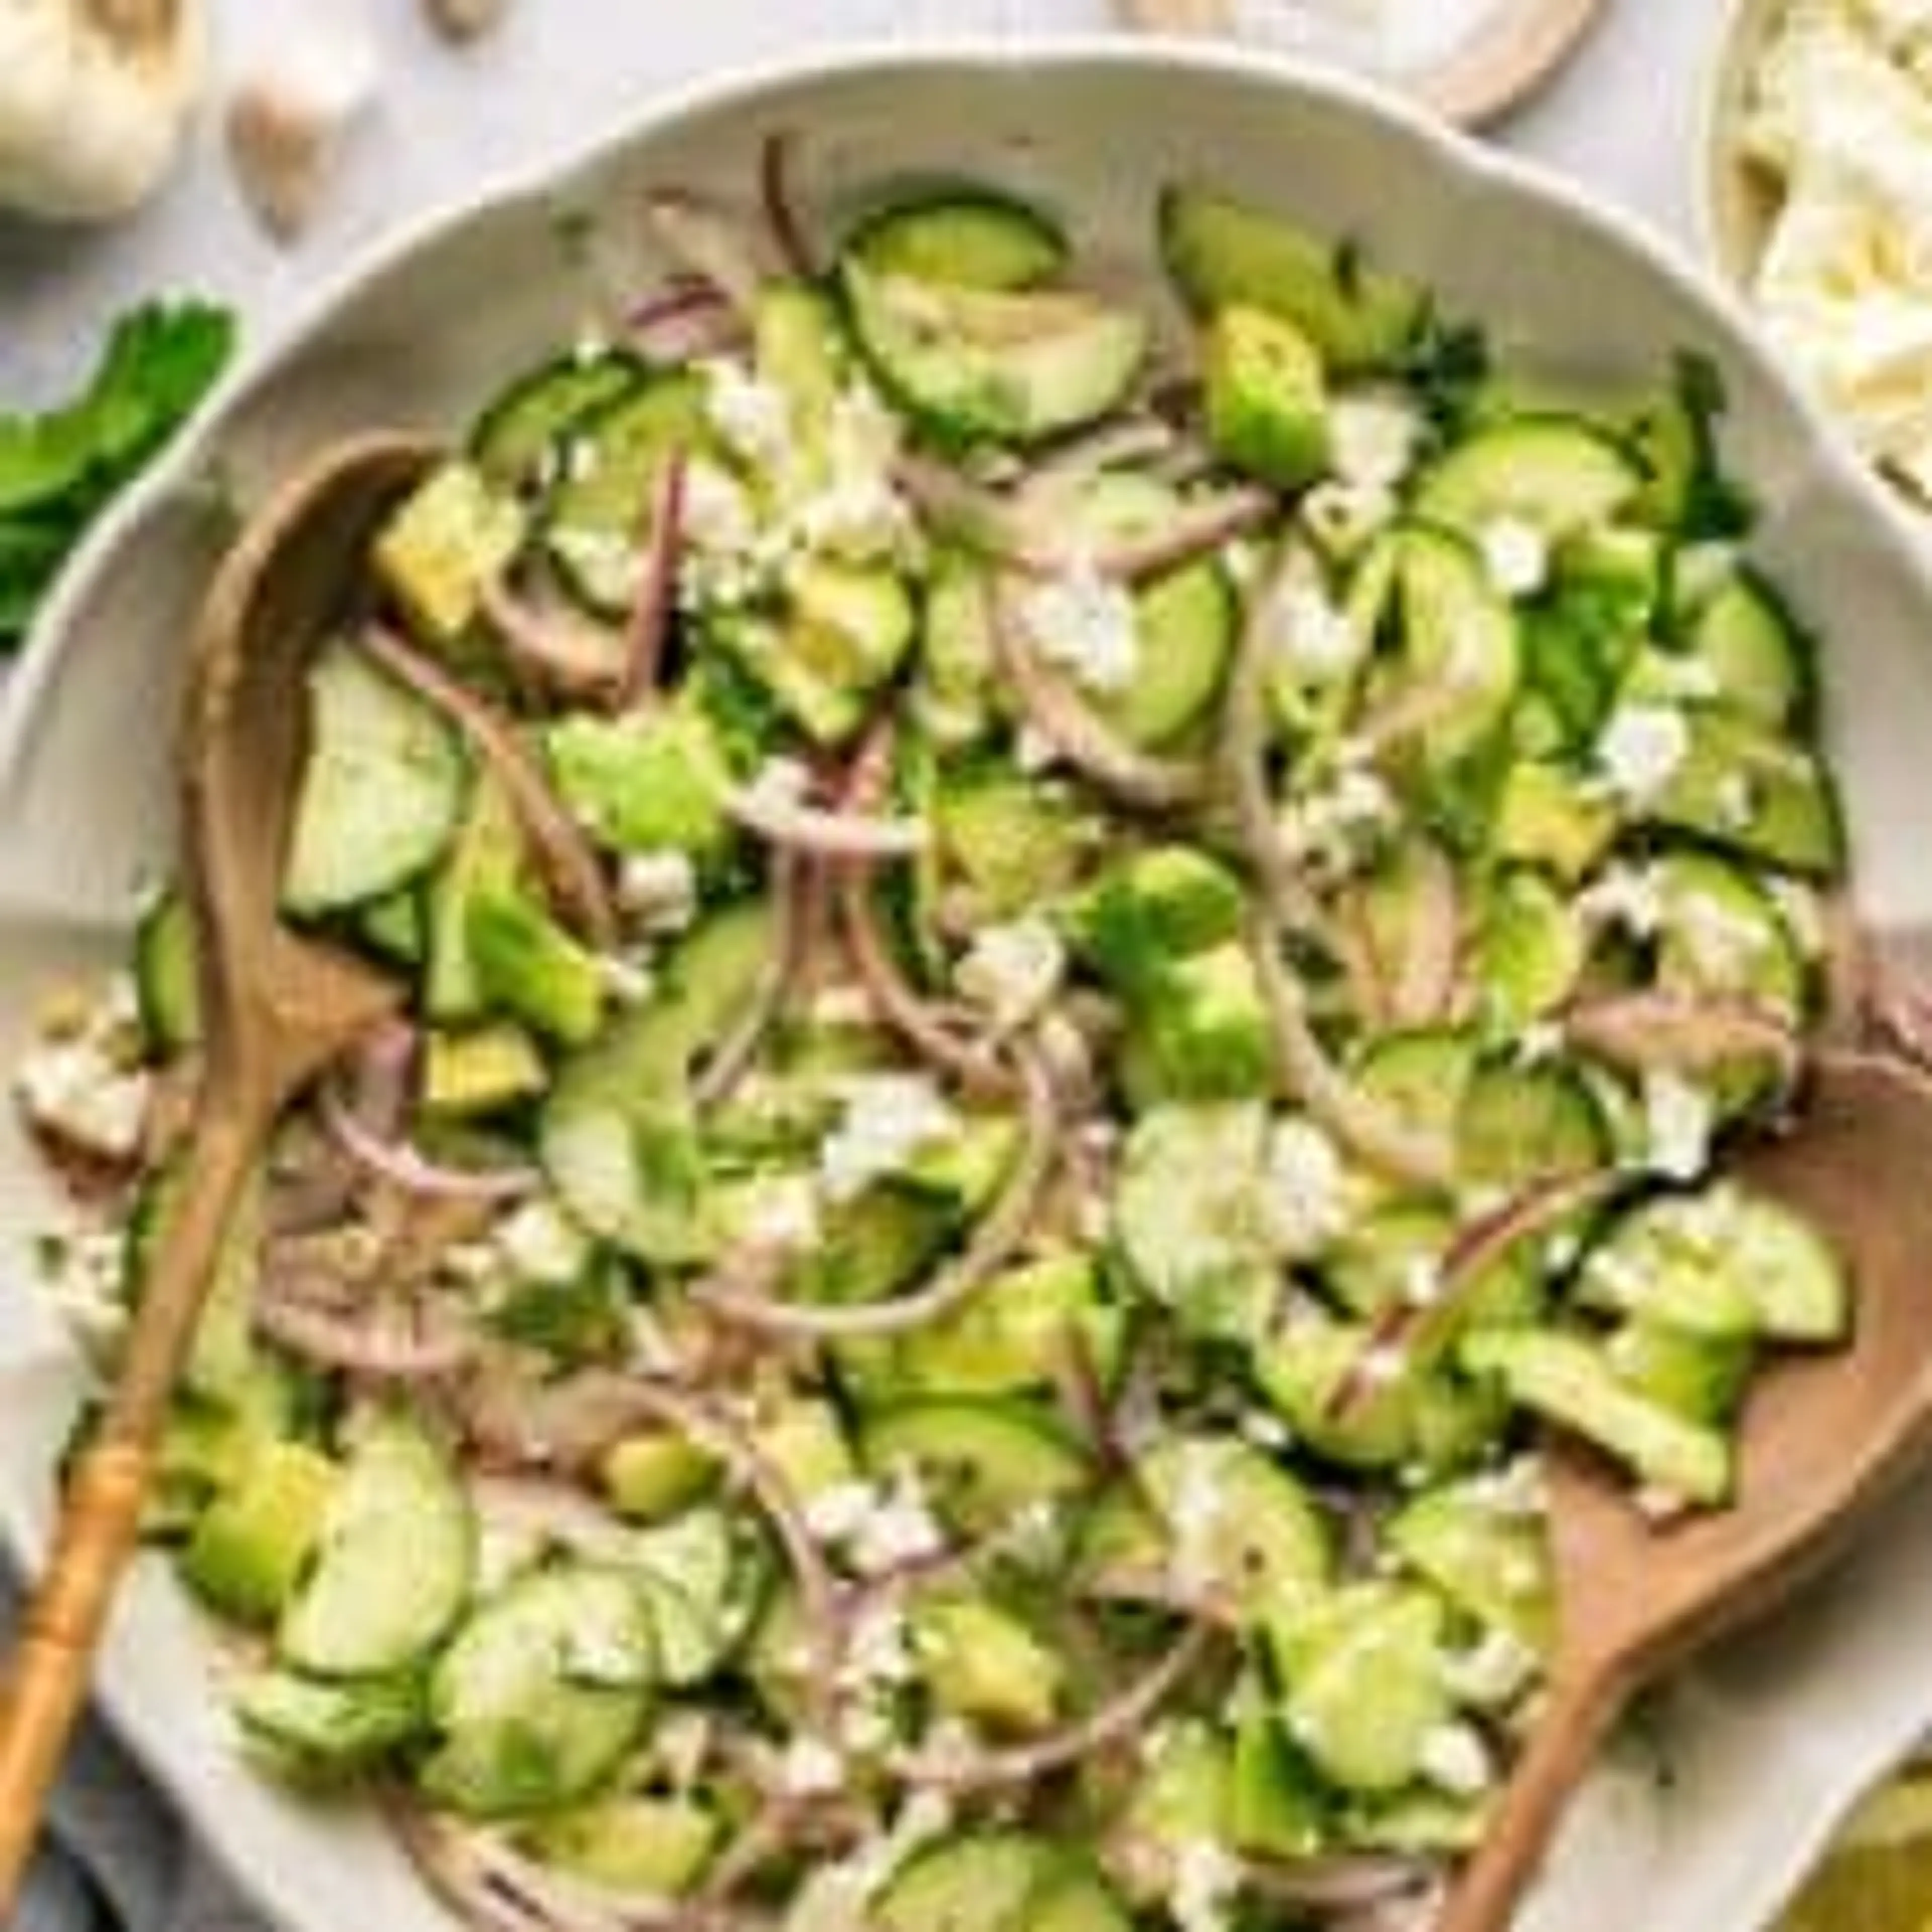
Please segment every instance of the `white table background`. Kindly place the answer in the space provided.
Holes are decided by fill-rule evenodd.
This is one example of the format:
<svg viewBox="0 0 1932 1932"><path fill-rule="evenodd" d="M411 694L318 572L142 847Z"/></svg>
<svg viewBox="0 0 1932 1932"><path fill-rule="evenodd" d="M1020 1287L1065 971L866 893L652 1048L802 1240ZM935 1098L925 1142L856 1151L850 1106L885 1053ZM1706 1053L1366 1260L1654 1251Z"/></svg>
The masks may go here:
<svg viewBox="0 0 1932 1932"><path fill-rule="evenodd" d="M220 66L232 73L322 13L359 9L384 50L382 94L371 116L357 130L321 221L292 250L268 243L241 208L212 128L202 128L193 164L134 223L105 230L32 232L0 220L0 407L50 394L73 379L108 320L126 302L160 290L201 290L227 298L256 325L275 320L393 225L464 197L478 182L539 162L628 116L656 88L742 60L845 39L986 30L1017 32L1096 28L1108 19L1104 0L513 0L505 28L482 46L459 53L442 47L422 22L416 0L214 0ZM1612 0L1602 24L1558 83L1496 132L1512 147L1567 171L1690 242L1700 98L1721 0Z"/></svg>

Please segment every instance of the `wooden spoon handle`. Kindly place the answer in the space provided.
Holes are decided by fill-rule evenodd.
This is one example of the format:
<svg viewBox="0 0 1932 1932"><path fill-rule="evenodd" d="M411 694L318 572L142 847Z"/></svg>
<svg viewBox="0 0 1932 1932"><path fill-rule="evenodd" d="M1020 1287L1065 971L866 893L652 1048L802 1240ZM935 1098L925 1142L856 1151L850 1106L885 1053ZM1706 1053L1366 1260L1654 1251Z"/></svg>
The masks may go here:
<svg viewBox="0 0 1932 1932"><path fill-rule="evenodd" d="M1622 1689L1608 1675L1591 1672L1552 1684L1534 1732L1488 1819L1480 1845L1462 1868L1432 1932L1507 1932L1519 1903L1538 1872L1572 1793L1587 1774L1623 1704Z"/></svg>
<svg viewBox="0 0 1932 1932"><path fill-rule="evenodd" d="M260 1144L260 1126L206 1106L172 1215L143 1288L120 1376L98 1436L73 1466L48 1563L27 1607L0 1701L0 1924L10 1923L21 1883L35 1845L43 1810L88 1688L92 1660L138 1538L160 1425L194 1330L234 1202Z"/></svg>

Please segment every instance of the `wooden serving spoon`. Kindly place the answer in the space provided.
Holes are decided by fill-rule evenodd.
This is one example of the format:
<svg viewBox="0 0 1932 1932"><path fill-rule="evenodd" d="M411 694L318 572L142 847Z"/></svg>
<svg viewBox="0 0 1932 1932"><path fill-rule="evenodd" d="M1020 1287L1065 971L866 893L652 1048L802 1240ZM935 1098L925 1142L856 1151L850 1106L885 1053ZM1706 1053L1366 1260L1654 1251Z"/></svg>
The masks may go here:
<svg viewBox="0 0 1932 1932"><path fill-rule="evenodd" d="M47 1794L88 1688L93 1655L136 1543L160 1429L196 1324L233 1202L278 1112L295 1092L400 1001L401 988L350 958L290 932L278 920L279 887L304 741L308 663L335 622L376 522L429 458L425 445L394 435L345 442L294 479L249 526L216 574L196 623L180 748L187 880L196 914L205 1029L202 1071L176 1212L164 1232L99 1426L72 1465L49 1561L26 1611L0 1703L0 1924L9 1922Z"/></svg>
<svg viewBox="0 0 1932 1932"><path fill-rule="evenodd" d="M1855 1282L1857 1329L1847 1348L1780 1358L1762 1374L1743 1421L1738 1496L1732 1508L1660 1526L1646 1518L1631 1502L1628 1479L1580 1448L1561 1444L1550 1453L1550 1514L1559 1599L1560 1634L1544 1707L1477 1849L1460 1874L1434 1932L1502 1932L1544 1858L1568 1797L1631 1696L1719 1634L1767 1611L1834 1552L1868 1508L1932 1450L1932 1079L1894 1060L1842 1054L1822 1061L1792 1135L1752 1150L1738 1165L1740 1178L1788 1203L1819 1228L1846 1258Z"/></svg>

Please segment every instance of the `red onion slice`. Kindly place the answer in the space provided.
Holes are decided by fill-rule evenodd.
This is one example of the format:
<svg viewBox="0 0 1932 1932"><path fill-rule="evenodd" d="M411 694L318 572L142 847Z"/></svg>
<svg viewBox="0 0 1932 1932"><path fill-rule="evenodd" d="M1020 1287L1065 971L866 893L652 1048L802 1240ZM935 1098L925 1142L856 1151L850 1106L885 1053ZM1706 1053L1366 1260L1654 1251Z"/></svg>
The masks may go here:
<svg viewBox="0 0 1932 1932"><path fill-rule="evenodd" d="M746 340L745 322L730 302L706 281L694 280L676 283L633 310L626 325L632 341L649 362L664 368L681 368L703 358L722 354L742 346Z"/></svg>
<svg viewBox="0 0 1932 1932"><path fill-rule="evenodd" d="M780 849L772 857L771 883L777 929L772 950L744 1007L722 1040L706 1058L692 1082L694 1102L701 1111L718 1107L738 1087L805 973L822 914L821 875L817 868L793 852Z"/></svg>
<svg viewBox="0 0 1932 1932"><path fill-rule="evenodd" d="M1414 856L1419 868L1418 892L1406 937L1406 947L1389 990L1390 1018L1398 1028L1418 1028L1435 1024L1447 1018L1455 1001L1460 980L1462 938L1462 909L1455 871L1447 856L1433 843L1424 843L1414 848Z"/></svg>
<svg viewBox="0 0 1932 1932"><path fill-rule="evenodd" d="M508 720L455 678L388 629L372 625L362 632L361 646L370 657L451 720L502 782L554 894L568 916L599 950L613 947L617 938L617 921L601 866L586 837L562 806Z"/></svg>
<svg viewBox="0 0 1932 1932"><path fill-rule="evenodd" d="M1023 1144L998 1199L977 1225L964 1251L919 1292L882 1303L835 1306L785 1303L751 1288L723 1281L699 1285L692 1292L704 1306L734 1323L770 1334L826 1340L902 1334L942 1319L967 1304L1012 1255L1033 1226L1055 1166L1060 1118L1055 1091L1041 1057L1031 1048L1016 1048L1014 1057L1021 1076L1024 1112Z"/></svg>
<svg viewBox="0 0 1932 1932"><path fill-rule="evenodd" d="M526 1195L541 1186L541 1178L534 1167L520 1166L484 1168L460 1168L431 1160L407 1142L388 1138L375 1131L333 1086L324 1085L320 1094L320 1114L325 1127L340 1149L370 1174L411 1194L487 1201L513 1200Z"/></svg>
<svg viewBox="0 0 1932 1932"><path fill-rule="evenodd" d="M968 1753L902 1758L892 1766L894 1774L910 1784L960 1794L993 1791L1033 1783L1059 1772L1073 1768L1144 1728L1205 1654L1216 1634L1208 1627L1197 1623L1156 1664L1083 1720L1024 1745Z"/></svg>
<svg viewBox="0 0 1932 1932"><path fill-rule="evenodd" d="M628 706L638 706L658 692L675 616L684 539L684 509L688 467L686 452L674 446L664 460L653 482L646 514L643 567L626 639L626 660L619 680L620 701Z"/></svg>
<svg viewBox="0 0 1932 1932"><path fill-rule="evenodd" d="M1207 794L1209 776L1204 765L1150 755L1128 742L1100 718L1070 686L1041 664L1028 640L1006 586L995 585L991 596L993 640L998 662L1021 700L1028 720L1060 756L1120 804L1143 812L1163 812L1198 802Z"/></svg>
<svg viewBox="0 0 1932 1932"><path fill-rule="evenodd" d="M482 613L502 644L506 658L522 680L540 690L568 700L608 707L615 702L623 680L623 640L617 634L556 598L537 602L500 580L485 585L482 595Z"/></svg>
<svg viewBox="0 0 1932 1932"><path fill-rule="evenodd" d="M1766 1058L1774 1062L1785 1084L1796 1079L1803 1058L1801 1042L1792 1025L1758 1006L1741 1000L1699 998L1658 989L1600 998L1573 1008L1564 1018L1564 1035L1571 1045L1622 1070L1709 1072L1738 1058Z"/></svg>
<svg viewBox="0 0 1932 1932"><path fill-rule="evenodd" d="M1360 1158L1394 1178L1431 1187L1447 1186L1455 1176L1454 1149L1443 1137L1417 1129L1397 1118L1387 1107L1355 1086L1333 1061L1310 1025L1304 999L1282 964L1274 933L1264 922L1250 925L1250 950L1270 1023L1282 1082L1287 1096L1305 1106L1312 1115Z"/></svg>
<svg viewBox="0 0 1932 1932"><path fill-rule="evenodd" d="M767 135L760 146L759 172L760 200L772 244L789 274L807 282L816 279L818 271L813 250L806 238L793 190L791 165L795 150L795 139L788 131L776 130Z"/></svg>
<svg viewBox="0 0 1932 1932"><path fill-rule="evenodd" d="M256 1330L284 1352L326 1370L384 1382L413 1383L442 1380L460 1370L474 1354L474 1337L452 1320L421 1323L406 1330L384 1318L394 1311L381 1306L352 1310L314 1299L290 1285L265 1285L255 1300L252 1318Z"/></svg>
<svg viewBox="0 0 1932 1932"><path fill-rule="evenodd" d="M728 785L722 794L724 809L736 824L772 844L829 860L880 860L916 856L925 850L929 841L929 829L919 819L870 817L847 808L826 809L780 794L776 787L754 782L748 786Z"/></svg>
<svg viewBox="0 0 1932 1932"><path fill-rule="evenodd" d="M646 197L644 219L652 236L682 267L697 274L725 298L741 316L750 315L766 278L750 239L739 224L695 196L682 190L664 190Z"/></svg>

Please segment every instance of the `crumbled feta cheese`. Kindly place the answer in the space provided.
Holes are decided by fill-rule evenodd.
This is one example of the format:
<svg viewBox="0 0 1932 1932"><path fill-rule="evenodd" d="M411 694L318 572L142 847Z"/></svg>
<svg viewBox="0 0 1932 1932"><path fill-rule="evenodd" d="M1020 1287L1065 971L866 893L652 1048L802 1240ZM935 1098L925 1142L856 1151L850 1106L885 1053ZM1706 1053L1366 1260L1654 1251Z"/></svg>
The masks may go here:
<svg viewBox="0 0 1932 1932"><path fill-rule="evenodd" d="M1622 926L1634 938L1646 939L1656 936L1664 924L1665 905L1660 877L1652 868L1633 865L1612 866L1582 893L1577 902L1579 910L1587 922Z"/></svg>
<svg viewBox="0 0 1932 1932"><path fill-rule="evenodd" d="M46 1237L40 1245L42 1291L78 1342L91 1351L111 1347L125 1332L128 1313L124 1294L125 1244L122 1233L115 1228L85 1226Z"/></svg>
<svg viewBox="0 0 1932 1932"><path fill-rule="evenodd" d="M1824 911L1817 892L1803 881L1780 874L1770 878L1766 884L1792 938L1807 958L1814 958L1825 951L1828 940Z"/></svg>
<svg viewBox="0 0 1932 1932"><path fill-rule="evenodd" d="M1444 1688L1460 1702L1492 1710L1507 1705L1520 1696L1540 1674L1540 1663L1534 1651L1505 1630L1492 1628L1473 1647L1450 1654L1443 1659L1442 1676Z"/></svg>
<svg viewBox="0 0 1932 1932"><path fill-rule="evenodd" d="M1522 1456L1493 1472L1473 1479L1467 1489L1472 1502L1498 1516L1511 1520L1534 1520L1546 1514L1547 1499L1542 1473L1534 1458Z"/></svg>
<svg viewBox="0 0 1932 1932"><path fill-rule="evenodd" d="M1421 1310L1432 1307L1442 1300L1447 1282L1440 1256L1425 1251L1409 1256L1401 1269L1401 1298L1406 1305Z"/></svg>
<svg viewBox="0 0 1932 1932"><path fill-rule="evenodd" d="M898 439L897 421L868 388L854 388L842 392L830 410L826 428L824 475L815 488L789 503L790 522L799 542L810 550L828 551L853 562L907 556L919 535L918 520L892 478Z"/></svg>
<svg viewBox="0 0 1932 1932"><path fill-rule="evenodd" d="M1270 633L1279 662L1288 674L1300 684L1318 685L1332 682L1354 670L1364 656L1367 641L1329 594L1318 566L1304 550L1297 549L1278 574L1271 590L1268 617Z"/></svg>
<svg viewBox="0 0 1932 1932"><path fill-rule="evenodd" d="M1031 586L1018 600L1017 618L1042 658L1066 670L1078 683L1101 694L1119 692L1132 681L1138 664L1138 640L1133 597L1126 587L1083 565Z"/></svg>
<svg viewBox="0 0 1932 1932"><path fill-rule="evenodd" d="M1060 760L1059 748L1048 736L1030 723L1022 723L1016 734L1013 746L1014 765L1024 776L1037 776L1052 769Z"/></svg>
<svg viewBox="0 0 1932 1932"><path fill-rule="evenodd" d="M802 1734L792 1739L782 1753L777 1769L777 1780L781 1789L789 1796L803 1798L827 1795L838 1790L844 1779L846 1766L843 1757L829 1742Z"/></svg>
<svg viewBox="0 0 1932 1932"><path fill-rule="evenodd" d="M1539 527L1522 518L1504 515L1485 524L1478 532L1478 542L1484 567L1492 585L1504 597L1514 600L1532 596L1544 587L1548 578L1550 559L1549 541Z"/></svg>
<svg viewBox="0 0 1932 1932"><path fill-rule="evenodd" d="M1678 893L1670 908L1670 926L1694 974L1718 986L1734 986L1750 975L1762 956L1768 936L1763 924L1710 893L1693 890Z"/></svg>
<svg viewBox="0 0 1932 1932"><path fill-rule="evenodd" d="M1185 1838L1174 1848L1168 1904L1179 1932L1227 1932L1232 1922L1232 1909L1241 1886L1242 1867L1216 1839L1203 1836Z"/></svg>
<svg viewBox="0 0 1932 1932"><path fill-rule="evenodd" d="M1185 1594L1205 1591L1216 1582L1221 1539L1228 1499L1220 1479L1223 1462L1214 1444L1190 1441L1180 1445L1180 1466L1168 1513L1173 1538L1172 1568L1174 1585Z"/></svg>
<svg viewBox="0 0 1932 1932"><path fill-rule="evenodd" d="M850 1076L839 1083L837 1092L843 1117L820 1148L820 1172L826 1193L833 1202L850 1201L874 1181L899 1169L917 1152L958 1131L958 1117L929 1076L913 1072L883 1072Z"/></svg>
<svg viewBox="0 0 1932 1932"><path fill-rule="evenodd" d="M1690 732L1680 711L1658 705L1626 703L1613 713L1597 742L1596 756L1603 776L1612 790L1630 806L1640 809L1652 804L1676 776L1690 749Z"/></svg>
<svg viewBox="0 0 1932 1932"><path fill-rule="evenodd" d="M750 494L735 477L716 463L694 458L686 470L682 508L682 533L688 545L700 550L723 554L741 553L752 544L755 536L755 516Z"/></svg>
<svg viewBox="0 0 1932 1932"><path fill-rule="evenodd" d="M944 1545L943 1534L917 1483L909 1476L902 1476L885 1487L856 1479L829 1485L810 1498L805 1506L806 1525L815 1539L843 1552L860 1574L872 1576L934 1554Z"/></svg>
<svg viewBox="0 0 1932 1932"><path fill-rule="evenodd" d="M1332 1137L1314 1122L1297 1118L1282 1120L1274 1126L1268 1147L1264 1202L1271 1237L1279 1252L1289 1259L1306 1258L1319 1252L1346 1229L1351 1206L1346 1167Z"/></svg>
<svg viewBox="0 0 1932 1932"><path fill-rule="evenodd" d="M1402 481L1413 466L1421 441L1422 420L1414 405L1398 392L1370 390L1336 397L1328 411L1332 468L1341 482L1362 488L1387 490Z"/></svg>
<svg viewBox="0 0 1932 1932"><path fill-rule="evenodd" d="M1289 853L1326 875L1344 875L1364 857L1393 818L1396 808L1393 794L1381 775L1358 765L1348 763L1324 788L1289 802L1281 816L1280 834Z"/></svg>
<svg viewBox="0 0 1932 1932"><path fill-rule="evenodd" d="M706 384L705 406L707 418L728 448L758 468L775 470L784 460L793 429L789 400L782 388L761 379L739 359L722 356L702 364Z"/></svg>
<svg viewBox="0 0 1932 1932"><path fill-rule="evenodd" d="M1490 1788L1495 1779L1495 1767L1481 1736L1468 1724L1450 1723L1438 1726L1425 1735L1417 1759L1418 1767L1425 1780L1453 1796L1467 1798L1479 1796Z"/></svg>
<svg viewBox="0 0 1932 1932"><path fill-rule="evenodd" d="M651 997L656 984L648 956L638 953L607 952L597 955L594 965L605 992L619 1004L628 1006L640 1005Z"/></svg>
<svg viewBox="0 0 1932 1932"><path fill-rule="evenodd" d="M505 1267L524 1280L564 1284L576 1279L587 1264L592 1247L590 1239L551 1198L540 1196L520 1204L496 1225L492 1236L493 1246Z"/></svg>
<svg viewBox="0 0 1932 1932"><path fill-rule="evenodd" d="M780 808L794 808L806 802L812 785L811 772L799 759L785 756L772 756L765 759L752 782L750 790L760 803Z"/></svg>
<svg viewBox="0 0 1932 1932"><path fill-rule="evenodd" d="M1687 1183L1702 1177L1708 1166L1715 1119L1713 1103L1706 1091L1670 1070L1652 1070L1644 1077L1643 1096L1648 1138L1647 1163L1651 1170L1667 1179Z"/></svg>
<svg viewBox="0 0 1932 1932"><path fill-rule="evenodd" d="M762 1179L740 1230L744 1239L758 1246L794 1252L807 1250L818 1246L823 1232L818 1186L809 1175L773 1174Z"/></svg>
<svg viewBox="0 0 1932 1932"><path fill-rule="evenodd" d="M29 1051L20 1064L17 1078L20 1102L32 1123L81 1150L111 1160L124 1160L140 1150L152 1090L152 1076L143 1069L121 1064L112 1027L95 1024L73 1037L50 1041Z"/></svg>
<svg viewBox="0 0 1932 1932"><path fill-rule="evenodd" d="M690 926L698 904L696 873L688 855L679 850L628 854L621 862L616 882L616 899L621 910L645 932L654 936L676 934Z"/></svg>
<svg viewBox="0 0 1932 1932"><path fill-rule="evenodd" d="M855 1694L891 1688L910 1682L917 1673L904 1612L897 1604L888 1601L873 1604L855 1620L841 1661L841 1686Z"/></svg>
<svg viewBox="0 0 1932 1932"><path fill-rule="evenodd" d="M1332 478L1316 484L1304 494L1297 512L1304 528L1324 554L1337 557L1351 556L1393 520L1399 508L1393 491L1386 485L1352 483Z"/></svg>
<svg viewBox="0 0 1932 1932"><path fill-rule="evenodd" d="M1059 991L1067 965L1064 946L1052 923L1042 916L1032 915L980 930L955 970L955 983L963 997L988 1016L997 1031L1010 1033L1037 1018Z"/></svg>

